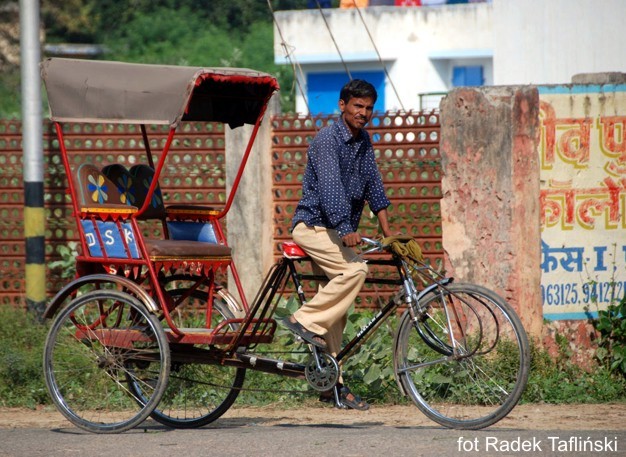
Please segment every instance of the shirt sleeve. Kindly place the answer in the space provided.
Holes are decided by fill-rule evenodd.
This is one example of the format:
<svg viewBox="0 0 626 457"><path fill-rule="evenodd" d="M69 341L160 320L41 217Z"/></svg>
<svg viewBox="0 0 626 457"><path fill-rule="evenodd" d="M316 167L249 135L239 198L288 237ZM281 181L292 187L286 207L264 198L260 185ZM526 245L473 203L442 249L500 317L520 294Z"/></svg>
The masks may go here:
<svg viewBox="0 0 626 457"><path fill-rule="evenodd" d="M338 152L341 146L337 144L337 140L330 135L318 136L309 147L309 159L317 177L320 206L321 211L328 221L330 227L338 231L341 238L352 231L350 220L351 208L348 199L347 194L341 179Z"/></svg>

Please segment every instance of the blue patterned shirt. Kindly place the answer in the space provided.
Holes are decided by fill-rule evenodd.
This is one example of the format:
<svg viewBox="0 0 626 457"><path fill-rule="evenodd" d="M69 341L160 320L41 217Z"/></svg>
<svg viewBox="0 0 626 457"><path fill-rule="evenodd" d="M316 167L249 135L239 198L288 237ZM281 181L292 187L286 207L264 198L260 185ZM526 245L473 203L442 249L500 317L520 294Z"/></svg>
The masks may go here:
<svg viewBox="0 0 626 457"><path fill-rule="evenodd" d="M370 209L375 213L389 206L390 202L386 196L379 170L375 160L374 150L368 133L362 128L358 137L354 138L341 118L336 122L320 130L309 146L307 164L303 178L302 197L296 209L293 219L293 226L302 221L308 226L318 226L337 230L341 237L353 232L357 232L365 201L369 204Z"/></svg>

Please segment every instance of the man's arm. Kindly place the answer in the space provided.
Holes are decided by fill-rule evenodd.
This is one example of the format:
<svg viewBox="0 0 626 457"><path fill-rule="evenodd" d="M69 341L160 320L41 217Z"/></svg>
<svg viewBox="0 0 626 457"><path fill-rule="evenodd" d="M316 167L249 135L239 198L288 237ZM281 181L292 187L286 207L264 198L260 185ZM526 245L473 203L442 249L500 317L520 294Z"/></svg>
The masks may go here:
<svg viewBox="0 0 626 457"><path fill-rule="evenodd" d="M387 237L392 235L389 225L387 209L385 208L383 209L382 209L376 214L379 222L380 227L382 231L384 237Z"/></svg>
<svg viewBox="0 0 626 457"><path fill-rule="evenodd" d="M392 234L389 226L387 209L385 208L380 210L377 214L378 221L382 232L384 237L392 236ZM353 247L361 243L361 237L359 233L353 232L342 237L342 241L345 245L349 247Z"/></svg>

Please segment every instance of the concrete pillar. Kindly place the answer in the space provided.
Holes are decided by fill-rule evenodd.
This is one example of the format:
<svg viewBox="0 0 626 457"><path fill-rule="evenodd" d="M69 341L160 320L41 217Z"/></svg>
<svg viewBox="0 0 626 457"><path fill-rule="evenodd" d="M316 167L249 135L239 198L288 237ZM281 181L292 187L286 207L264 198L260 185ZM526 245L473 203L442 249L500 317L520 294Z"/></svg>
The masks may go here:
<svg viewBox="0 0 626 457"><path fill-rule="evenodd" d="M227 240L233 251L233 258L241 280L245 295L250 305L260 287L265 276L273 261L273 234L272 161L272 138L271 117L280 111L279 95L274 95L265 114L231 208L226 217ZM245 125L234 130L226 127L225 137L226 157L226 191L230 192L249 139L254 126ZM234 280L230 274L228 288L233 295L238 296Z"/></svg>
<svg viewBox="0 0 626 457"><path fill-rule="evenodd" d="M538 146L540 129L538 91L532 87L490 87L486 88L458 88L449 93L441 103L441 146L443 173L442 186L442 228L446 270L460 282L470 282L488 287L504 297L518 312L529 335L539 338L542 326L541 273Z"/></svg>

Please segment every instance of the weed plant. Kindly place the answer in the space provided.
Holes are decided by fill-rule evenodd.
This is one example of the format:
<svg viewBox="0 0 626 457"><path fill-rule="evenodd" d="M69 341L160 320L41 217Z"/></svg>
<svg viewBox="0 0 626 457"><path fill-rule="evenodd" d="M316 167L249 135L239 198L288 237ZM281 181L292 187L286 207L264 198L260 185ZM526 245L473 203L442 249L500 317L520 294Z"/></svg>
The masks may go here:
<svg viewBox="0 0 626 457"><path fill-rule="evenodd" d="M598 311L598 319L593 321L594 327L599 333L600 337L598 343L599 346L596 352L596 357L600 364L608 369L612 372L617 373L626 378L626 294L619 303L611 304L604 310Z"/></svg>

